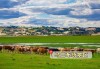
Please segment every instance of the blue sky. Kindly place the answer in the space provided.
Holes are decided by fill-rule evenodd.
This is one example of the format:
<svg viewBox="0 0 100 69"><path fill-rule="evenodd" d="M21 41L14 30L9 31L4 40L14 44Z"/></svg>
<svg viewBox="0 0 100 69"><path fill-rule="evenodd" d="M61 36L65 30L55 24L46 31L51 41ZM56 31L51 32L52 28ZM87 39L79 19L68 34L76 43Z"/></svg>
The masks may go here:
<svg viewBox="0 0 100 69"><path fill-rule="evenodd" d="M65 27L75 26L86 27L100 27L100 1L98 0L0 0L0 26L8 26L12 25L19 26L35 26L33 27L40 26L48 26Z"/></svg>

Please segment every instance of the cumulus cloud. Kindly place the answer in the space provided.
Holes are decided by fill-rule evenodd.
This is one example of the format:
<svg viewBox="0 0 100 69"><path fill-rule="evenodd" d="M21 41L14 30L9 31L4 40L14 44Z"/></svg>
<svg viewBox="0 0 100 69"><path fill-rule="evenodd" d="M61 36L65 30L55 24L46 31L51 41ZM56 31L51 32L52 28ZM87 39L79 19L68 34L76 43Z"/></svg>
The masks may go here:
<svg viewBox="0 0 100 69"><path fill-rule="evenodd" d="M0 19L6 19L17 18L23 16L27 15L25 14L20 12L15 10L16 11L6 10L0 10Z"/></svg>
<svg viewBox="0 0 100 69"><path fill-rule="evenodd" d="M0 0L0 8L9 8L13 7L17 5L20 5L28 1L29 0Z"/></svg>
<svg viewBox="0 0 100 69"><path fill-rule="evenodd" d="M9 24L10 25L16 25L23 26L21 25L28 26L43 26L41 25L48 26L59 26L63 27L74 26L85 26L83 27L92 26L90 27L95 26L95 27L99 26L100 28L100 16L99 18L100 14L100 1L98 0L3 0L1 1L0 2L0 23L1 21L0 25L4 26ZM12 16L13 15L15 16Z"/></svg>

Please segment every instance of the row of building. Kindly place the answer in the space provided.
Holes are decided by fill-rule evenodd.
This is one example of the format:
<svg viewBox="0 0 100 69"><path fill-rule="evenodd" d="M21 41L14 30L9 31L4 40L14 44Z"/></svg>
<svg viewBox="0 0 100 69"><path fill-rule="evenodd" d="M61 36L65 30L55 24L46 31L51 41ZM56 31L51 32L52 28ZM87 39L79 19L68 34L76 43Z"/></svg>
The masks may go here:
<svg viewBox="0 0 100 69"><path fill-rule="evenodd" d="M36 35L40 36L43 35L41 36L55 35L100 35L100 27L89 27L85 28L79 27L71 27L67 28L55 27L44 27L46 26L38 27L23 27L13 26L9 26L7 27L0 27L0 36L28 36L26 35L30 36L28 35L32 36L30 35Z"/></svg>

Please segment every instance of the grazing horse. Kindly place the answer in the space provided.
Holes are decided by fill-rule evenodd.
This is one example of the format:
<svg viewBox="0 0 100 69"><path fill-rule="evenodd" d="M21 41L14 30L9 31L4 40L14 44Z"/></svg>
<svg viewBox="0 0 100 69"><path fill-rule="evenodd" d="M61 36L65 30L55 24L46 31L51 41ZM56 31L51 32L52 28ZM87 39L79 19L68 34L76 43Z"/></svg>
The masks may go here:
<svg viewBox="0 0 100 69"><path fill-rule="evenodd" d="M89 51L93 53L97 52L96 51L96 49L84 49L84 51Z"/></svg>
<svg viewBox="0 0 100 69"><path fill-rule="evenodd" d="M24 46L22 46L18 48L18 51L21 53L25 53L26 51L26 47Z"/></svg>
<svg viewBox="0 0 100 69"><path fill-rule="evenodd" d="M72 49L70 48L58 48L59 51L70 51Z"/></svg>
<svg viewBox="0 0 100 69"><path fill-rule="evenodd" d="M0 46L0 51L2 51L3 47L4 46Z"/></svg>
<svg viewBox="0 0 100 69"><path fill-rule="evenodd" d="M70 49L70 51L83 51L83 48L73 47L75 48Z"/></svg>
<svg viewBox="0 0 100 69"><path fill-rule="evenodd" d="M37 52L40 54L47 54L48 53L48 49L43 47L39 47L41 48L38 48Z"/></svg>
<svg viewBox="0 0 100 69"><path fill-rule="evenodd" d="M97 48L96 51L98 53L100 53L100 48Z"/></svg>
<svg viewBox="0 0 100 69"><path fill-rule="evenodd" d="M32 53L37 53L37 51L39 47L30 47L31 54Z"/></svg>
<svg viewBox="0 0 100 69"><path fill-rule="evenodd" d="M15 48L15 46L3 46L3 49L8 50L8 52L14 52Z"/></svg>

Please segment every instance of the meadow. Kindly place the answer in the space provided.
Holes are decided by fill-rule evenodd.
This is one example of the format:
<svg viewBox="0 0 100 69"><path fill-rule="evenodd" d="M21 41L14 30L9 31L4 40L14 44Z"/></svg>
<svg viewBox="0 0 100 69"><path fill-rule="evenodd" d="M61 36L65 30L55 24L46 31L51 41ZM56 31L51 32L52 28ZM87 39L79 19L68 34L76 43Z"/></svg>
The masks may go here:
<svg viewBox="0 0 100 69"><path fill-rule="evenodd" d="M100 67L100 54L94 54L92 59L52 59L48 56L50 55L45 55L31 54L21 54L15 53L17 54L13 53L9 53L5 52L4 53L0 53L0 69L99 69Z"/></svg>
<svg viewBox="0 0 100 69"><path fill-rule="evenodd" d="M0 43L100 43L100 36L18 36L16 37L0 37Z"/></svg>
<svg viewBox="0 0 100 69"><path fill-rule="evenodd" d="M93 58L91 59L51 59L48 53L48 55L30 54L26 54L14 53L3 52L0 52L0 69L99 69L100 67L100 53L97 53L93 54ZM76 45L70 44L63 44L63 43L95 43L96 45L100 45L100 44L97 43L100 43L100 36L22 36L18 37L0 37L0 43L4 44L15 43L60 43L62 44L55 44L45 45L51 47L51 46L54 47L74 47L78 46L79 47L83 47L83 48L85 47L84 46L79 45L75 44ZM85 46L86 49L89 46L87 46L88 44ZM97 48L94 46L92 47L90 48Z"/></svg>

